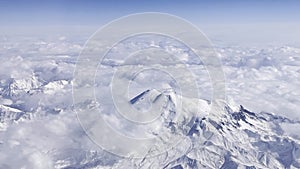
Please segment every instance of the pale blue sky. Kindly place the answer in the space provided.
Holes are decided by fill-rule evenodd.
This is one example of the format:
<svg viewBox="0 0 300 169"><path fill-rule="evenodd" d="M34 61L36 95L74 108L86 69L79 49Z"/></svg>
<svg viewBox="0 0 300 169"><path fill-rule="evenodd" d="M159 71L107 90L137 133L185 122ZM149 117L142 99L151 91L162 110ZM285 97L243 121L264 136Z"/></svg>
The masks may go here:
<svg viewBox="0 0 300 169"><path fill-rule="evenodd" d="M101 25L113 19L126 15L139 12L162 12L174 14L189 20L195 24L218 23L241 23L292 22L300 22L300 1L292 0L281 1L277 0L258 0L240 1L236 0L222 1L213 0L207 1L198 1L194 0L190 1L168 0L161 1L157 0L146 1L134 0L129 1L115 0L105 2L88 0L84 1L72 0L61 0L45 1L31 0L27 1L17 0L0 0L0 18L1 24L5 26L14 25L22 26L29 25Z"/></svg>
<svg viewBox="0 0 300 169"><path fill-rule="evenodd" d="M149 1L133 0L129 1L127 0L97 1L87 0L83 1L75 0L58 0L46 1L30 0L26 1L18 0L0 0L0 25L1 34L11 34L16 35L29 34L36 34L39 32L44 36L46 32L57 32L62 35L71 32L82 35L84 31L86 38L103 25L113 20L123 16L135 13L148 12L160 12L173 14L188 20L199 27L213 42L218 43L222 41L231 44L253 43L257 45L278 43L285 44L300 45L300 1L294 0L248 0L244 1L232 0L225 1L217 0L209 0L205 1L199 0L184 1L174 0L153 0Z"/></svg>

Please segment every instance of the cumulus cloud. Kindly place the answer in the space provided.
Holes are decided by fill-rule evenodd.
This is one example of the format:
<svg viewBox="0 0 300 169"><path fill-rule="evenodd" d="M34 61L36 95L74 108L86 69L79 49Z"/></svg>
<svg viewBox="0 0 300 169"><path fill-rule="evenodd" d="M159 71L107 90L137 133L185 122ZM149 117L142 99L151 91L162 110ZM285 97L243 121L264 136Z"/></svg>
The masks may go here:
<svg viewBox="0 0 300 169"><path fill-rule="evenodd" d="M0 100L0 124L0 152L5 152L0 154L0 168L60 168L86 165L90 167L103 166L111 166L117 162L119 158L103 151L90 140L81 127L73 110L71 86L76 57L82 48L82 43L73 42L68 36L60 36L51 41L41 38L31 39L32 43L22 43L17 40L9 42L6 38L6 44L0 47L0 91L1 95ZM245 105L248 109L258 112L263 111L272 112L300 120L297 108L300 103L299 97L300 57L300 48L288 46L278 46L263 48L251 48L227 46L215 47L221 58L226 79L226 92L229 101ZM193 56L189 50L183 49L183 46L177 45L155 39L150 43L142 40L139 44L130 43L121 44L111 51L111 58L103 61L109 66L114 66L120 63L119 55L124 51L131 52L137 45L145 46L149 45L163 48L167 51L182 57L182 61L191 65L190 67L198 77L197 82L200 86L201 97L210 96L212 90L208 75L203 64L199 69L201 62ZM109 87L109 77L113 73L109 72L100 72L100 76L94 77L99 81L98 88L105 96L110 93L104 90L102 89ZM296 132L291 125L283 124L282 128L290 135L294 136ZM122 126L117 118L111 118L112 124ZM186 111L196 111L191 107L187 107ZM111 104L103 109L111 110ZM104 79L98 79L103 73ZM184 103L186 107L192 102ZM108 100L103 96L103 101ZM185 75L180 77L184 79Z"/></svg>

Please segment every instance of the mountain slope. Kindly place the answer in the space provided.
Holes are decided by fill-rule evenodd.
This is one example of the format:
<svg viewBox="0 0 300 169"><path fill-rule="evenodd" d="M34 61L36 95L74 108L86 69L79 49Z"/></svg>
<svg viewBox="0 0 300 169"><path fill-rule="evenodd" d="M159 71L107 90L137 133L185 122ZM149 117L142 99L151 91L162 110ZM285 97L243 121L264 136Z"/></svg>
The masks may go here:
<svg viewBox="0 0 300 169"><path fill-rule="evenodd" d="M245 168L300 168L300 140L287 136L281 126L282 123L296 124L300 124L298 121L294 121L283 117L264 112L256 113L250 111L241 106L236 111L230 106L225 104L223 110L219 112L213 112L214 116L199 117L195 116L188 122L178 123L174 123L173 130L177 133L183 133L183 141L177 146L172 148L170 151L154 157L146 157L143 159L124 159L114 166L116 168L170 168L176 169L185 168L224 168L222 169ZM187 147L183 152L182 147Z"/></svg>

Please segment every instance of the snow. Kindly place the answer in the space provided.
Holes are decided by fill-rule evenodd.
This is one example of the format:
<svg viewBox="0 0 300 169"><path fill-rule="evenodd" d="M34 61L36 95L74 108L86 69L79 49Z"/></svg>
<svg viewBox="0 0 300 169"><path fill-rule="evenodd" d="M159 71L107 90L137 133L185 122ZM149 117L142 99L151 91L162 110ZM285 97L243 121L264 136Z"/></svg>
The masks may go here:
<svg viewBox="0 0 300 169"><path fill-rule="evenodd" d="M108 153L93 143L82 128L77 118L72 101L72 80L77 56L81 50L84 42L73 37L59 35L51 38L42 37L28 40L7 36L0 46L0 150L0 154L0 168L124 168L159 168L163 167L204 168L217 168L255 166L259 168L300 168L300 138L298 130L300 123L299 109L300 101L299 81L300 77L300 48L293 46L279 44L274 46L262 47L248 46L216 45L216 50L222 62L226 80L226 94L227 100L223 100L220 109L210 117L212 89L207 72L201 61L196 59L192 53L181 45L166 38L155 37L150 41L148 36L140 37L137 43L125 41L114 48L103 62L104 71L100 72L95 77L95 89L96 98L100 105L85 99L86 91L82 91L83 108L102 105L102 109L106 114L107 122L117 130L132 137L152 136L159 133L166 137L175 134L181 139L180 144L171 148L168 152L152 158L145 155L145 159L123 158ZM160 121L144 127L137 128L119 117L113 110L109 94L111 77L116 66L122 64L133 67L140 62L133 58L129 58L126 62L122 62L122 56L136 49L143 49L148 46L159 47L181 58L178 60L169 60L173 65L163 65L163 67L173 66L178 78L190 83L194 80L185 74L180 74L183 65L187 65L191 72L195 74L199 92L198 97L191 97L193 90L181 97L179 88L168 75L157 72L140 74L129 87L128 98L132 99L140 93L148 89L150 92L143 95L145 99L132 102L136 107L147 110L149 105L155 106L154 102L160 95L165 106ZM243 105L248 110L254 112L255 116L242 111L239 105ZM172 115L169 110L181 112L181 116ZM193 87L187 82L186 89ZM122 78L131 77L125 73ZM175 122L169 125L163 122ZM182 109L177 108L181 105ZM165 90L170 88L174 90Z"/></svg>

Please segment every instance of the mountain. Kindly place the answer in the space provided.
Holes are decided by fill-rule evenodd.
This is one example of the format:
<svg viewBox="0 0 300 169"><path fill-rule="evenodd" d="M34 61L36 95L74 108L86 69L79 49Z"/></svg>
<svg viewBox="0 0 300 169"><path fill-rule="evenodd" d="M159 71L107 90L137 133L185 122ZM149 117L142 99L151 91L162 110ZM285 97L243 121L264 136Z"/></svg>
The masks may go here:
<svg viewBox="0 0 300 169"><path fill-rule="evenodd" d="M263 112L259 113L255 113L248 110L241 105L238 108L224 104L223 108L218 112L213 112L213 115L208 115L201 117L194 114L190 121L180 123L176 122L172 123L172 130L176 133L181 133L183 138L184 143L172 148L172 150L153 157L146 156L142 159L122 159L113 168L169 168L176 169L187 168L191 169L202 168L220 168L225 169L244 168L248 169L261 168L300 168L300 140L286 135L281 124L291 124L300 125L300 121L295 121L269 113ZM150 91L149 89L137 96L145 98ZM171 102L169 95L165 95L166 99ZM137 98L134 98L134 104L136 103ZM182 147L187 147L183 152Z"/></svg>

